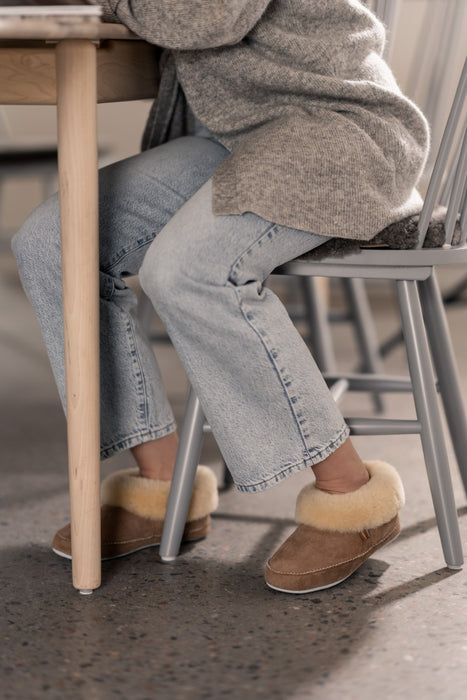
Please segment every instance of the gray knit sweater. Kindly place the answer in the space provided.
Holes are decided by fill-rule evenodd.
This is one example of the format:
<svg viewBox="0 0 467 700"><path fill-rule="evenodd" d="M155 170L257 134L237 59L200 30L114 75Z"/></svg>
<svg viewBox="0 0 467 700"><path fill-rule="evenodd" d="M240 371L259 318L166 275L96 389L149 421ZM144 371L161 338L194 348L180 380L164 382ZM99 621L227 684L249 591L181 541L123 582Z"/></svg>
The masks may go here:
<svg viewBox="0 0 467 700"><path fill-rule="evenodd" d="M384 28L359 0L99 0L107 20L122 22L143 38L167 49L159 103L152 111L146 134L147 146L184 133L180 100L185 98L193 114L231 153L218 167L214 175L213 210L215 214L238 214L252 210L267 220L327 236L368 240L389 224L419 211L421 200L415 188L429 148L426 122L416 107L402 95L381 56L384 42Z"/></svg>

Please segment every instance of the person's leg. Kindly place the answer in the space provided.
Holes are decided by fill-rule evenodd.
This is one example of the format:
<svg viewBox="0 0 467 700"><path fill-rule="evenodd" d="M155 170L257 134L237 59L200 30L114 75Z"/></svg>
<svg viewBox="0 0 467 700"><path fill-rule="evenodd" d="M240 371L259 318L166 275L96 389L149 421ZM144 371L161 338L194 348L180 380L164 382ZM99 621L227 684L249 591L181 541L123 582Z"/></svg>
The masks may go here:
<svg viewBox="0 0 467 700"><path fill-rule="evenodd" d="M321 490L331 494L342 494L351 492L357 490L369 480L369 475L360 456L355 449L349 437L340 447L328 457L317 464L313 465L313 470L316 480L316 487Z"/></svg>
<svg viewBox="0 0 467 700"><path fill-rule="evenodd" d="M210 139L190 137L175 141L103 169L99 175L100 198L100 340L101 366L101 455L103 459L130 447L138 466L137 470L122 470L103 483L101 530L103 558L118 556L159 543L177 445L176 427L152 348L132 312L137 298L124 279L137 273L148 246L172 216L212 174L218 164L228 154L224 148ZM38 208L28 219L14 238L13 245L23 286L32 303L39 321L63 405L65 401L61 274L60 233L58 198L54 196ZM194 498L184 539L198 539L209 532L209 514L217 505L217 486L214 474L201 466L195 484ZM60 556L71 557L71 528L67 526L56 534L52 546Z"/></svg>
<svg viewBox="0 0 467 700"><path fill-rule="evenodd" d="M348 437L348 429L307 348L278 298L263 283L277 265L322 243L322 237L272 224L253 214L237 216L213 216L211 207L212 183L208 182L177 212L149 248L140 271L140 281L162 319L195 390L238 489L256 492L280 482L284 477L307 467L313 467L317 481L298 498L297 510L300 526L268 563L265 577L269 586L291 592L302 592L335 585L353 572L372 553L396 536L399 530L398 512L403 500L403 491L395 469L381 462L362 462Z"/></svg>
<svg viewBox="0 0 467 700"><path fill-rule="evenodd" d="M173 473L179 440L177 432L173 432L160 438L151 440L135 445L131 448L131 452L138 466L141 476L148 478L163 480L171 480Z"/></svg>
<svg viewBox="0 0 467 700"><path fill-rule="evenodd" d="M258 491L292 473L321 462L347 441L348 429L306 345L291 321L286 310L275 294L263 284L268 275L281 263L323 242L323 237L273 224L250 212L241 216L213 216L211 202L213 185L209 181L171 219L148 250L140 271L140 283L161 317L200 401L227 464L239 489L247 491Z"/></svg>
<svg viewBox="0 0 467 700"><path fill-rule="evenodd" d="M154 238L172 216L212 174L218 163L228 154L224 148L211 140L192 137L178 140L102 169L99 177L100 199L100 247L101 427L101 456L105 458L123 449L131 448L144 475L165 478L168 474L167 467L176 452L175 423L167 400L154 354L132 311L136 303L136 295L125 283L125 277L137 274L147 249ZM65 397L61 280L60 233L58 198L54 196L43 204L29 217L12 241L22 283L37 315L63 405Z"/></svg>

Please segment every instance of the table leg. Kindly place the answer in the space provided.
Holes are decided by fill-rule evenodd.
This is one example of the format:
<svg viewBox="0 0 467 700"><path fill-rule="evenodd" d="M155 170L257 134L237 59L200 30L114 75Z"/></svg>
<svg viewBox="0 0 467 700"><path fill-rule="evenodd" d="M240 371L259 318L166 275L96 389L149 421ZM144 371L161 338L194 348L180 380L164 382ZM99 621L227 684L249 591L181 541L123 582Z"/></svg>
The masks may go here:
<svg viewBox="0 0 467 700"><path fill-rule="evenodd" d="M100 513L99 336L98 220L96 47L90 40L62 40L56 47L60 209L62 237L63 293L65 341L69 476L72 540L73 585L83 593L89 593L100 585L101 576L100 543Z"/></svg>

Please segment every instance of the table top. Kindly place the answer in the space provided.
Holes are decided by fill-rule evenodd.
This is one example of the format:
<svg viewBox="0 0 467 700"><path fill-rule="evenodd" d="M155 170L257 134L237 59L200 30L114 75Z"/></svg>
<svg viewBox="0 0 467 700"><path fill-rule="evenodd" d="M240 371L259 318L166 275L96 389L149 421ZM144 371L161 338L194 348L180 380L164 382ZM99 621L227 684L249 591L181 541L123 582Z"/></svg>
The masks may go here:
<svg viewBox="0 0 467 700"><path fill-rule="evenodd" d="M74 39L84 38L94 40L141 40L138 36L129 31L124 25L100 22L99 17L74 15L75 16L26 17L22 18L0 17L0 44L15 41L57 41L65 39Z"/></svg>
<svg viewBox="0 0 467 700"><path fill-rule="evenodd" d="M8 17L0 15L0 104L56 104L55 49L57 43L64 40L85 39L97 43L98 85L98 101L102 102L154 98L157 92L158 80L158 56L161 49L144 41L121 24L103 23L98 16L68 16Z"/></svg>

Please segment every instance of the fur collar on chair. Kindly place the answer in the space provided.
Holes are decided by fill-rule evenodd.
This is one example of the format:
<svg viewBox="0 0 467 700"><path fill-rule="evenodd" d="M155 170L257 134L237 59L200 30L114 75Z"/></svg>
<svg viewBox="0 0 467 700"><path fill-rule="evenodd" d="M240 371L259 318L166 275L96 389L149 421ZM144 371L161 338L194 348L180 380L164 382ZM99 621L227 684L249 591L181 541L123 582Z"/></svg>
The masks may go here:
<svg viewBox="0 0 467 700"><path fill-rule="evenodd" d="M359 253L362 249L375 248L406 249L415 248L418 241L418 228L419 215L413 215L390 225L380 232L372 239L367 242L349 239L333 238L301 257L311 261L319 261L331 257L342 257L348 254ZM445 207L438 207L434 212L427 233L424 244L424 248L432 248L441 247L445 241L445 232L444 223L446 212ZM452 242L454 246L459 242L460 232L460 226L456 225Z"/></svg>

